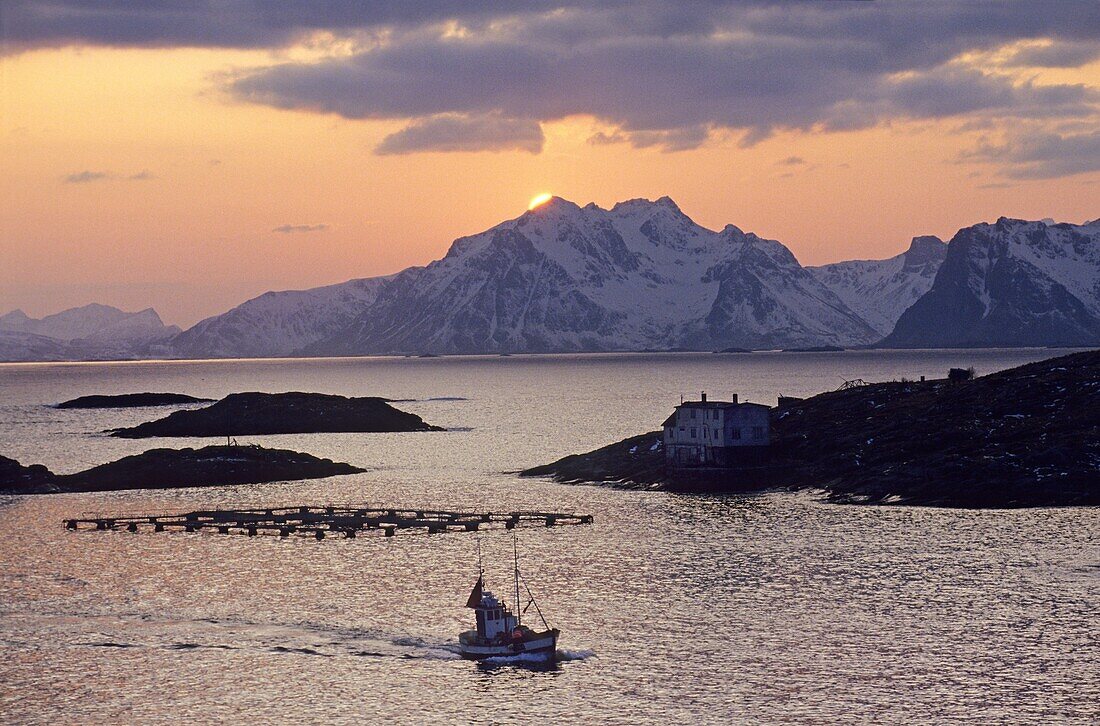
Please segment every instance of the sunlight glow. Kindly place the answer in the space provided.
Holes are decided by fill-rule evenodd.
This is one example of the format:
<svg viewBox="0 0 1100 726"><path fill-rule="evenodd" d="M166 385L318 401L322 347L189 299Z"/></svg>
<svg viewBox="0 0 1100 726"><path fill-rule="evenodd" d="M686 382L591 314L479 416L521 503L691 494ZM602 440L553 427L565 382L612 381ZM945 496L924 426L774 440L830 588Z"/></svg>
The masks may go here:
<svg viewBox="0 0 1100 726"><path fill-rule="evenodd" d="M540 193L531 199L528 210L532 210L541 205L551 200L553 195L549 193Z"/></svg>

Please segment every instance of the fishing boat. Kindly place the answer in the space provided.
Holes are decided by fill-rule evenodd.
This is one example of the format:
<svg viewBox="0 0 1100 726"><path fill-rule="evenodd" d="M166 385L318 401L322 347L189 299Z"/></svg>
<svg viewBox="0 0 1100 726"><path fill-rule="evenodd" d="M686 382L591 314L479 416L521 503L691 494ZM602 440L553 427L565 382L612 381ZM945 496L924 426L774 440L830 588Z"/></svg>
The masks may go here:
<svg viewBox="0 0 1100 726"><path fill-rule="evenodd" d="M484 587L484 572L481 568L480 543L478 555L479 575L465 606L475 610L476 628L459 634L459 650L464 658L476 660L523 655L531 656L539 660L551 661L555 658L559 630L549 626L530 590L524 583L529 602L522 612L513 613L504 602ZM533 605L545 630L536 631L522 623L522 614ZM520 575L518 561L518 547L513 537L514 561L514 591L517 610L520 596Z"/></svg>

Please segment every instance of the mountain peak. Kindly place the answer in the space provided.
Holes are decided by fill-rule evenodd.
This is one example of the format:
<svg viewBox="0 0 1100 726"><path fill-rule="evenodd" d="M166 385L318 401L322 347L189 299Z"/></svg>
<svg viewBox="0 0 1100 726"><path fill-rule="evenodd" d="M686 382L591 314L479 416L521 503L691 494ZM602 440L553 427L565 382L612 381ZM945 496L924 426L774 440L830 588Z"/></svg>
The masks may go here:
<svg viewBox="0 0 1100 726"><path fill-rule="evenodd" d="M913 269L931 263L939 264L947 256L947 244L935 235L924 235L912 238L910 246L904 254L904 265L906 269Z"/></svg>

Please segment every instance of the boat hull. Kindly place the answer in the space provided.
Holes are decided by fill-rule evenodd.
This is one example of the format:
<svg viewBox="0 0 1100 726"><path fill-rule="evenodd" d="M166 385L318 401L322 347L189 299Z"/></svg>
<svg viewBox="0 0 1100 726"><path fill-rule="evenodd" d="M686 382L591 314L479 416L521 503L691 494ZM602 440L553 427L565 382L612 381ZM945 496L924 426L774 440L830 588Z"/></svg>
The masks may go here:
<svg viewBox="0 0 1100 726"><path fill-rule="evenodd" d="M483 660L488 658L509 657L523 655L534 656L543 659L550 660L554 658L557 650L557 631L552 631L530 639L513 643L503 644L491 644L459 643L461 657L472 660Z"/></svg>

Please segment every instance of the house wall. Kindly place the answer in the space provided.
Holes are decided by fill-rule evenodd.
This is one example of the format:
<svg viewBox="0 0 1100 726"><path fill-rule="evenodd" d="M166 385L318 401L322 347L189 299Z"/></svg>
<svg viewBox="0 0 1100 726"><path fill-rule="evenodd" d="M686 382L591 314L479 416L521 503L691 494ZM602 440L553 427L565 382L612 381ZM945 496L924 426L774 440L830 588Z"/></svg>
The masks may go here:
<svg viewBox="0 0 1100 726"><path fill-rule="evenodd" d="M722 445L727 447L766 446L770 444L769 410L761 406L742 405L728 410L724 419L724 425L722 433Z"/></svg>
<svg viewBox="0 0 1100 726"><path fill-rule="evenodd" d="M701 408L686 406L677 408L673 424L664 428L664 446L666 462L674 466L709 465L720 466L729 465L734 457L730 449L749 449L770 445L769 414L767 407L750 405Z"/></svg>

